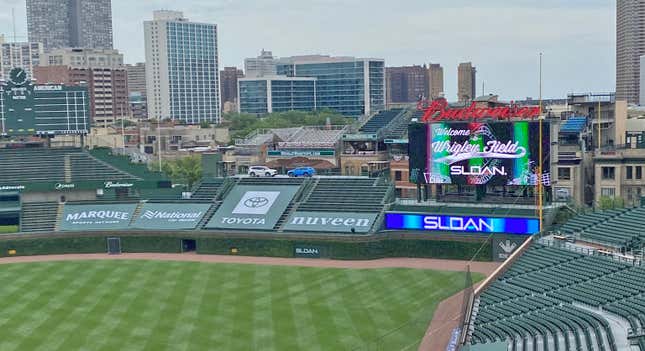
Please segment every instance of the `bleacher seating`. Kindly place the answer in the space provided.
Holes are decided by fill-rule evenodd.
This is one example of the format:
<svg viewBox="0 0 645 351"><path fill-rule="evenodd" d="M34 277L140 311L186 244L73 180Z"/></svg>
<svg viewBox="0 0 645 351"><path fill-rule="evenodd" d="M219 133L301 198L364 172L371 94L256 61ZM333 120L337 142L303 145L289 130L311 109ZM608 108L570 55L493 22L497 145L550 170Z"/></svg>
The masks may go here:
<svg viewBox="0 0 645 351"><path fill-rule="evenodd" d="M37 148L32 149L0 149L0 183L9 183L13 184L31 182L74 182L92 180L134 180L138 178L97 159L81 149L75 148L45 149Z"/></svg>
<svg viewBox="0 0 645 351"><path fill-rule="evenodd" d="M575 133L577 134L582 132L586 126L587 122L587 118L583 116L584 117L576 116L572 116L563 123L560 128L560 133Z"/></svg>
<svg viewBox="0 0 645 351"><path fill-rule="evenodd" d="M634 330L645 327L645 268L615 261L608 257L578 253L561 248L549 247L536 242L497 280L481 294L475 304L476 308L471 340L472 344L489 343L500 341L510 341L514 350L617 350L613 332L605 314L609 313L624 318Z"/></svg>
<svg viewBox="0 0 645 351"><path fill-rule="evenodd" d="M196 202L213 202L219 191L224 182L224 178L215 178L211 179L205 179L196 186L191 198L191 201Z"/></svg>
<svg viewBox="0 0 645 351"><path fill-rule="evenodd" d="M87 153L81 152L76 153L71 153L65 156L70 158L71 164L71 182L99 180L131 180L136 178L132 175L117 169L110 165L94 158Z"/></svg>
<svg viewBox="0 0 645 351"><path fill-rule="evenodd" d="M402 109L391 109L393 110L383 111L375 115L366 122L359 130L359 132L364 133L376 133L382 128L386 126L396 117L402 112Z"/></svg>
<svg viewBox="0 0 645 351"><path fill-rule="evenodd" d="M639 246L645 239L645 232L642 228L642 225L645 221L645 207L630 209L616 209L596 212L580 215L573 218L563 225L560 230L565 234L572 235L579 235L580 240L586 240L617 248L630 248Z"/></svg>
<svg viewBox="0 0 645 351"><path fill-rule="evenodd" d="M21 232L55 231L58 209L58 203L48 202L40 202L38 203L23 203L21 217Z"/></svg>
<svg viewBox="0 0 645 351"><path fill-rule="evenodd" d="M356 212L379 212L383 209L386 195L389 188L389 185L376 185L376 179L362 178L320 178L314 187L304 203L299 206L299 211Z"/></svg>
<svg viewBox="0 0 645 351"><path fill-rule="evenodd" d="M408 126L412 119L417 119L418 122L423 115L423 111L419 111L415 110L401 117L400 116L400 121L396 121L391 127L386 133L385 138L388 139L407 139L408 135Z"/></svg>

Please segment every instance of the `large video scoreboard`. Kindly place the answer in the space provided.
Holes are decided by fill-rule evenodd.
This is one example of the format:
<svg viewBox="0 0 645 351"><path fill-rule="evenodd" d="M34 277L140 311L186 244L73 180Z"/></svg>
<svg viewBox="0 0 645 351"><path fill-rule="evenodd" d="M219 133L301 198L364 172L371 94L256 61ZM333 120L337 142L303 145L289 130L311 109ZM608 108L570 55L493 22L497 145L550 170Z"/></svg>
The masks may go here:
<svg viewBox="0 0 645 351"><path fill-rule="evenodd" d="M0 136L58 135L75 134L88 134L90 127L90 120L89 97L87 88L78 86L48 85L33 85L24 69L19 68L13 68L10 73L5 84L0 84Z"/></svg>
<svg viewBox="0 0 645 351"><path fill-rule="evenodd" d="M545 168L539 173L540 131L540 121L497 121L495 122L437 122L412 124L409 128L409 139L410 173L411 181L415 183L475 185L516 185L521 186L542 184L550 185L549 163L550 145L549 122L542 122L542 162Z"/></svg>

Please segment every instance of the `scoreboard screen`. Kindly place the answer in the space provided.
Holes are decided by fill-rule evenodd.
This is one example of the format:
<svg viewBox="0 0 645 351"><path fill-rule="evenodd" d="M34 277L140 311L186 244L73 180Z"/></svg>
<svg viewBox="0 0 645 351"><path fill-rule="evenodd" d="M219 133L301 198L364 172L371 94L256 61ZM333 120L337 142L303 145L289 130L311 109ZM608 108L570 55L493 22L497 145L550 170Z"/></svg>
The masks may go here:
<svg viewBox="0 0 645 351"><path fill-rule="evenodd" d="M444 122L423 124L421 123L411 124L409 130L410 180L415 183L475 185L536 185L540 182L545 185L550 185L550 175L548 166L539 174L540 129L538 121L515 121L513 122L490 122L486 123L468 122ZM545 121L542 125L542 162L549 166L550 144L549 123Z"/></svg>
<svg viewBox="0 0 645 351"><path fill-rule="evenodd" d="M0 86L0 135L5 136L55 135L78 134L88 134L90 127L89 96L86 87L55 85L35 85L28 79L25 71L19 68L14 68L10 73L6 83Z"/></svg>

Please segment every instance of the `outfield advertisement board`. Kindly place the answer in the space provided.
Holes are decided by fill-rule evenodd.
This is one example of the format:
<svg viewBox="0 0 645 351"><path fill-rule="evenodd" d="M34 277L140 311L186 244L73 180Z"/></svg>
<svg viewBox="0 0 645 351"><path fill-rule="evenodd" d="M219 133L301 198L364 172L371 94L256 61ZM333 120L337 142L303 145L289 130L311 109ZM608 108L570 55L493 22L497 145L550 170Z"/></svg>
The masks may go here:
<svg viewBox="0 0 645 351"><path fill-rule="evenodd" d="M269 230L273 228L299 189L299 186L252 185L238 185L233 188L213 217L205 227L209 229L260 229Z"/></svg>
<svg viewBox="0 0 645 351"><path fill-rule="evenodd" d="M323 255L322 254L323 249L322 248L318 246L306 245L296 244L294 247L294 257L303 258L319 258Z"/></svg>
<svg viewBox="0 0 645 351"><path fill-rule="evenodd" d="M385 219L385 228L389 230L417 230L434 231L476 233L488 234L493 233L502 233L520 235L531 235L539 232L539 221L535 218L528 218L469 216L460 216L428 214L387 213Z"/></svg>
<svg viewBox="0 0 645 351"><path fill-rule="evenodd" d="M174 204L152 203L147 203L142 206L139 214L135 220L131 227L139 229L173 230L182 229L195 229L206 213L211 206L210 204L198 204L190 203Z"/></svg>
<svg viewBox="0 0 645 351"><path fill-rule="evenodd" d="M65 205L63 214L60 220L59 227L60 231L81 231L104 230L127 229L132 218L132 215L138 204L94 204L92 205Z"/></svg>
<svg viewBox="0 0 645 351"><path fill-rule="evenodd" d="M514 185L521 186L536 185L540 182L545 185L550 186L550 175L548 167L540 172L539 168L540 138L540 123L536 121L516 121L512 122L444 122L424 124L418 123L409 126L410 153L410 180L414 183L474 185L491 185L495 186ZM542 122L542 163L549 166L550 145L549 122Z"/></svg>
<svg viewBox="0 0 645 351"><path fill-rule="evenodd" d="M300 211L292 214L284 228L285 230L290 231L334 232L345 233L367 233L372 226L378 214L376 213L349 213L327 212L306 212Z"/></svg>

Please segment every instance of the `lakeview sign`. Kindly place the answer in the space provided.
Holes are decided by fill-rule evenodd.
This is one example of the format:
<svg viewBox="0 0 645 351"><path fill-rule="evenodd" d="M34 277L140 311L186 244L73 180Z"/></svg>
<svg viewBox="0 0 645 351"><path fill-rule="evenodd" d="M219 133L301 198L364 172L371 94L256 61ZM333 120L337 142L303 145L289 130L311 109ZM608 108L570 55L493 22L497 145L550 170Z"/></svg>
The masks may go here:
<svg viewBox="0 0 645 351"><path fill-rule="evenodd" d="M385 219L385 227L389 230L413 230L436 231L455 232L478 233L501 233L523 235L530 235L539 232L539 220L535 218L494 217L472 216L458 216L425 214L387 213Z"/></svg>
<svg viewBox="0 0 645 351"><path fill-rule="evenodd" d="M374 213L351 213L329 212L312 212L298 211L291 215L284 228L287 231L335 232L340 233L366 233L370 230L378 214Z"/></svg>
<svg viewBox="0 0 645 351"><path fill-rule="evenodd" d="M211 206L210 204L183 203L179 204L147 203L142 206L139 214L132 225L131 228L144 229L167 230L195 229L206 213Z"/></svg>
<svg viewBox="0 0 645 351"><path fill-rule="evenodd" d="M540 116L541 111L539 106L520 106L515 104L511 104L506 106L494 107L477 107L477 103L473 102L469 107L461 108L450 108L446 99L441 98L433 101L428 105L427 101L418 102L417 109L424 111L421 122L432 122L448 120L472 120L486 118L503 119L520 118L518 119L536 118Z"/></svg>
<svg viewBox="0 0 645 351"><path fill-rule="evenodd" d="M115 204L103 205L99 204L85 205L71 205L67 204L64 208L63 214L59 223L61 231L80 231L105 230L126 229L129 225L134 211L137 206L136 204Z"/></svg>
<svg viewBox="0 0 645 351"><path fill-rule="evenodd" d="M284 186L268 185L264 186L256 185L239 185L233 188L213 217L206 226L206 228L213 229L262 229L269 230L273 228L298 190L300 186Z"/></svg>

